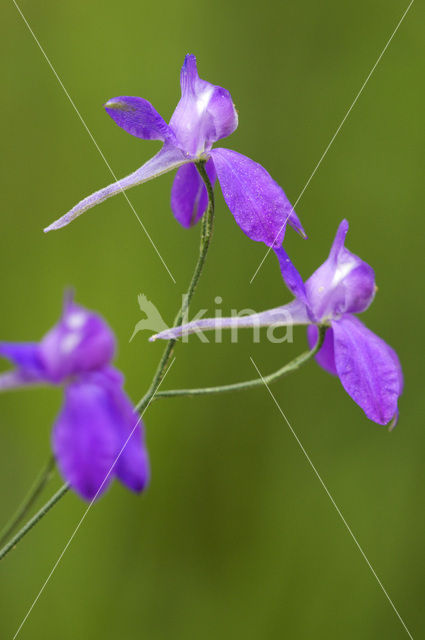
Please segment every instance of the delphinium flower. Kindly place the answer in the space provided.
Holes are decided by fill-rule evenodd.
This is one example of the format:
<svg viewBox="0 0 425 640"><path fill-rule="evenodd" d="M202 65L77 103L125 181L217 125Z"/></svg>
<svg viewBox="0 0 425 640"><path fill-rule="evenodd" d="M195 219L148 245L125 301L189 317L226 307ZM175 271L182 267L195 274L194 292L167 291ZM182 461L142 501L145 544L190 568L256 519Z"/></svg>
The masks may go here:
<svg viewBox="0 0 425 640"><path fill-rule="evenodd" d="M207 190L194 163L205 161L205 168L212 184L218 178L226 202L240 228L253 240L263 242L270 247L277 248L282 244L287 221L305 237L302 226L283 190L262 166L247 157L229 149L211 147L215 142L230 135L238 127L238 117L230 93L225 89L207 82L198 76L195 55L186 55L181 72L181 98L168 125L148 101L140 97L120 96L109 100L105 105L106 111L117 124L127 132L141 139L163 141L163 147L155 156L130 175L88 196L62 217L48 227L46 231L58 229L68 224L84 212L114 195L178 168L171 191L171 206L176 219L185 227L190 227L201 218L207 207Z"/></svg>
<svg viewBox="0 0 425 640"><path fill-rule="evenodd" d="M371 303L376 291L374 270L365 262L348 250L344 245L349 223L344 219L339 227L327 260L319 267L305 283L293 266L291 289L296 298L289 304L256 314L243 317L201 319L160 333L150 339L164 338L168 339L199 331L232 328L271 326L308 325L308 340L312 348L316 342L320 325L328 325L323 345L316 356L317 362L328 372L338 376L345 390L363 410L368 418L379 424L395 424L398 416L397 402L403 387L403 378L400 362L394 350L360 321L354 314L365 311ZM284 273L287 266L280 261Z"/></svg>
<svg viewBox="0 0 425 640"><path fill-rule="evenodd" d="M123 388L123 376L111 364L115 349L115 339L111 329L100 316L76 304L70 296L66 296L62 315L58 323L38 342L0 342L0 356L9 359L17 368L0 375L0 391L34 385L49 385L62 386L64 390L64 403L52 431L52 446L56 461L63 477L78 494L88 501L101 494L108 486L112 478L116 477L131 490L139 492L145 488L149 478L149 464L144 442L144 428Z"/></svg>

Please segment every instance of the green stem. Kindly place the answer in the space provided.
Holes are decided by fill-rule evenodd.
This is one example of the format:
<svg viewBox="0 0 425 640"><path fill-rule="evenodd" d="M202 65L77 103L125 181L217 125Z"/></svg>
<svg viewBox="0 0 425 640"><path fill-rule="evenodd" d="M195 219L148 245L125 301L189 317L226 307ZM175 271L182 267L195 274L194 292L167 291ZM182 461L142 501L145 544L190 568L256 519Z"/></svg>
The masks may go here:
<svg viewBox="0 0 425 640"><path fill-rule="evenodd" d="M314 347L309 351L304 352L281 368L274 372L264 377L242 382L225 385L211 387L190 389L165 390L156 392L155 398L168 397L206 395L224 393L245 390L271 383L286 375L295 371L312 358L322 347L326 331L328 327L324 325L319 327L319 334L318 339Z"/></svg>
<svg viewBox="0 0 425 640"><path fill-rule="evenodd" d="M0 547L4 544L20 522L22 521L36 501L51 478L55 464L55 460L53 456L50 456L48 462L40 473L24 500L10 520L3 529L0 534Z"/></svg>
<svg viewBox="0 0 425 640"><path fill-rule="evenodd" d="M2 560L18 543L47 513L65 494L69 488L69 484L64 484L52 497L27 523L0 551L0 560Z"/></svg>
<svg viewBox="0 0 425 640"><path fill-rule="evenodd" d="M198 161L196 166L203 180L207 190L208 196L208 206L202 222L202 226L199 257L188 288L186 293L183 297L183 301L180 309L177 314L173 324L173 328L181 325L185 314L191 301L204 266L212 234L214 211L214 194L212 186L205 168L205 161ZM155 395L160 384L167 370L176 340L172 339L167 343L151 384L148 390L136 406L136 410L143 411L148 405Z"/></svg>

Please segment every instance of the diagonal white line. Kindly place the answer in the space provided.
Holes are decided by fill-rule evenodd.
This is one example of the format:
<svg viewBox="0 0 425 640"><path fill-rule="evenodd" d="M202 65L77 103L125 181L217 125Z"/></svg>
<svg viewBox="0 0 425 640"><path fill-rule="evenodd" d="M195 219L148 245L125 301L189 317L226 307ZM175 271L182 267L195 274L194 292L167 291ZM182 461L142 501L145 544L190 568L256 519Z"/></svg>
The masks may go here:
<svg viewBox="0 0 425 640"><path fill-rule="evenodd" d="M291 215L317 171L328 152L334 141L348 117L363 91L394 37L410 9L413 4L414 0L411 0L387 42L381 52L362 85L360 89L328 144L311 174L300 193L279 231L276 235L275 242L287 223ZM269 254L271 250L271 247L269 247L251 279L250 284L252 283Z"/></svg>
<svg viewBox="0 0 425 640"><path fill-rule="evenodd" d="M16 639L22 628L46 587L52 576L62 559L93 505L102 489L105 483L108 479L120 457L123 452L146 411L154 398L156 393L164 380L175 361L175 356L169 366L155 392L152 396L141 415L139 417L131 432L110 468L98 490L84 512L81 518L67 542L41 588L14 635L12 640Z"/></svg>
<svg viewBox="0 0 425 640"><path fill-rule="evenodd" d="M386 597L399 620L411 640L414 638L409 631L405 623L394 604L359 543L353 532L336 503L334 499L312 461L286 416L262 375L252 357L249 357L252 363L283 418L287 424L292 434L328 497L361 554Z"/></svg>
<svg viewBox="0 0 425 640"><path fill-rule="evenodd" d="M56 71L42 46L32 29L22 11L15 0L12 1L37 45L51 70L72 106L81 122L107 167L115 181L120 184L120 182L94 137L87 125L81 114L64 85L61 79ZM151 244L173 282L176 284L176 281L153 240L129 199L125 191L121 188L122 195L123 195L146 235Z"/></svg>

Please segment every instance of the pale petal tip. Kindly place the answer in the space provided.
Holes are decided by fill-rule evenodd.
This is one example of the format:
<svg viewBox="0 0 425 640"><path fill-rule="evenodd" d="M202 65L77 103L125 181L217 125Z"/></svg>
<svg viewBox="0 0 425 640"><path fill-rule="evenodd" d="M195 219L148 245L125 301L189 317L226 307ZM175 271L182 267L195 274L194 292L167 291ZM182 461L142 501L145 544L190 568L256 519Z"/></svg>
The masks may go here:
<svg viewBox="0 0 425 640"><path fill-rule="evenodd" d="M44 233L48 233L48 232L57 230L63 227L64 226L66 226L66 224L60 223L60 220L57 220L45 228L43 230Z"/></svg>
<svg viewBox="0 0 425 640"><path fill-rule="evenodd" d="M123 101L116 98L114 98L109 100L103 105L106 110L111 109L109 110L114 110L129 111L130 109L129 105L127 104Z"/></svg>
<svg viewBox="0 0 425 640"><path fill-rule="evenodd" d="M74 287L68 285L65 289L63 299L63 314L64 314L71 309L74 304L75 296L75 291Z"/></svg>
<svg viewBox="0 0 425 640"><path fill-rule="evenodd" d="M338 233L345 234L345 236L348 232L349 228L349 224L348 220L344 218L341 222L338 228Z"/></svg>
<svg viewBox="0 0 425 640"><path fill-rule="evenodd" d="M395 414L388 424L387 425L388 431L391 432L393 431L396 426L398 422L399 415L398 410L397 410Z"/></svg>
<svg viewBox="0 0 425 640"><path fill-rule="evenodd" d="M181 335L183 335L178 333L180 327L174 327L176 328L172 329L165 330L154 335L149 338L149 342L155 342L158 340L171 340L178 341L178 339Z"/></svg>

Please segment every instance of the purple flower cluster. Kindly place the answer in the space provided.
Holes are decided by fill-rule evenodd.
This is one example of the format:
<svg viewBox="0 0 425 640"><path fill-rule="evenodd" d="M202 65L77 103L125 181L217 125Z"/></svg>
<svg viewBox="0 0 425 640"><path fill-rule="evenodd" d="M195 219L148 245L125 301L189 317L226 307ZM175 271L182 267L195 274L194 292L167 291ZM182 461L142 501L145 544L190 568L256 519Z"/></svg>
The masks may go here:
<svg viewBox="0 0 425 640"><path fill-rule="evenodd" d="M113 332L101 317L75 304L71 297L66 297L61 319L39 342L23 343L0 342L0 355L10 360L17 368L0 376L0 391L32 385L54 385L63 387L65 396L63 406L53 428L52 443L54 454L62 475L74 490L87 500L92 500L105 490L114 476L132 490L140 493L149 481L149 462L144 443L144 427L123 389L123 376L110 365L116 348Z"/></svg>
<svg viewBox="0 0 425 640"><path fill-rule="evenodd" d="M177 221L186 228L196 224L208 208L208 194L198 168L203 165L213 186L217 178L225 200L238 225L248 237L273 249L278 259L284 280L295 298L289 304L251 316L200 320L159 334L153 338L174 339L183 334L207 329L298 324L306 325L310 346L315 345L319 326L328 326L324 343L316 357L322 368L339 377L344 388L370 419L380 424L395 423L398 414L397 403L404 383L397 354L381 339L363 325L355 314L365 311L372 301L376 290L373 268L344 247L349 224L344 220L340 225L327 259L305 283L282 247L287 222L305 238L303 228L283 190L260 164L232 150L213 147L214 143L232 134L238 126L238 117L229 91L199 78L195 55L186 55L181 72L181 98L168 124L146 99L128 96L115 97L105 104L106 111L119 127L137 138L162 141L163 146L157 154L132 174L90 195L45 230L62 228L84 212L114 195L177 168L171 192L171 207ZM88 501L102 494L114 476L133 491L143 491L149 479L149 464L144 442L144 426L123 389L123 377L111 364L115 350L115 340L111 330L101 317L79 306L67 297L60 321L37 343L0 343L0 354L15 364L15 369L0 375L0 391L31 385L61 385L64 390L64 404L53 428L52 445L61 473L73 489Z"/></svg>

